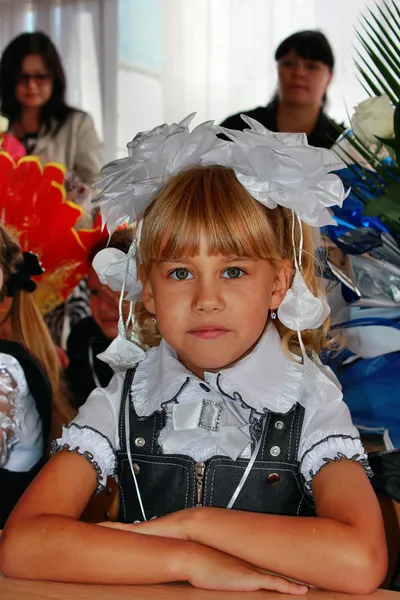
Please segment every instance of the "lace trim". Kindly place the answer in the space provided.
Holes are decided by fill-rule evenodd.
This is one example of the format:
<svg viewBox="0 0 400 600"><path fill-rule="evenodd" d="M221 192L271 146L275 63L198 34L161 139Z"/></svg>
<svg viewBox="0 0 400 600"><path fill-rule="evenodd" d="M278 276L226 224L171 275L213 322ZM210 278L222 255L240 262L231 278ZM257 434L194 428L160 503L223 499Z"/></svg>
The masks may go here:
<svg viewBox="0 0 400 600"><path fill-rule="evenodd" d="M310 479L305 482L305 489L307 493L311 496L313 495L311 485L312 481L319 472L328 464L332 462L338 462L344 458L352 461L361 464L364 468L368 477L372 478L374 474L369 464L368 459L364 456L358 453L355 454L351 457L346 456L345 454L339 451L334 458L330 458L326 457L322 458L323 462L316 472L310 469L309 474Z"/></svg>
<svg viewBox="0 0 400 600"><path fill-rule="evenodd" d="M303 463L306 456L306 455L310 453L314 448L330 439L335 438L350 439L354 441L358 440L359 442L360 438L359 436L354 436L343 434L332 434L324 438L315 443L309 448L305 451L299 463Z"/></svg>
<svg viewBox="0 0 400 600"><path fill-rule="evenodd" d="M115 460L115 464L117 464L117 457L116 452L109 438L104 434L95 428L91 426L87 425L81 425L74 422L72 422L68 424L63 426L63 430L67 430L72 428L73 427L77 428L79 430L84 430L86 429L91 431L97 434L107 442L113 454Z"/></svg>
<svg viewBox="0 0 400 600"><path fill-rule="evenodd" d="M92 453L88 451L80 451L80 447L78 445L72 449L68 443L60 444L55 440L51 443L50 455L53 456L57 452L64 450L70 453L76 453L80 456L85 457L88 462L93 466L96 472L97 476L97 487L95 491L96 496L105 489L105 485L102 482L102 472L98 462L94 460L94 457Z"/></svg>

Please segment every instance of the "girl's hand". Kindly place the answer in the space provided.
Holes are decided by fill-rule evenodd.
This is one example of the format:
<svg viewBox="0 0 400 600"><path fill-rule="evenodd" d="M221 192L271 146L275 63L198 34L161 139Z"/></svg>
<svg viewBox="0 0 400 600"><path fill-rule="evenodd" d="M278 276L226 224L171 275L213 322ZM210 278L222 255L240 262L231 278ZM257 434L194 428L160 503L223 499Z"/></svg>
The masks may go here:
<svg viewBox="0 0 400 600"><path fill-rule="evenodd" d="M224 553L200 546L200 551L196 551L195 561L189 560L189 575L188 580L194 587L212 590L239 591L256 591L262 589L281 592L286 594L303 595L308 592L308 586L295 583L287 580L277 575L268 574L241 560Z"/></svg>

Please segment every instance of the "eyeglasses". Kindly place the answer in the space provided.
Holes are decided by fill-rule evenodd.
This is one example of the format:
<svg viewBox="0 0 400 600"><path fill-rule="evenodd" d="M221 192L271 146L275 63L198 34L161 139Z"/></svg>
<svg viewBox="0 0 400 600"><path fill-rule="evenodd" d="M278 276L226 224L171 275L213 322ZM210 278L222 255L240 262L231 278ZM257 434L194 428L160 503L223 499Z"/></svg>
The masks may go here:
<svg viewBox="0 0 400 600"><path fill-rule="evenodd" d="M50 81L52 77L48 71L44 73L31 74L27 73L20 73L18 79L18 83L27 86L32 79L37 85L45 85Z"/></svg>

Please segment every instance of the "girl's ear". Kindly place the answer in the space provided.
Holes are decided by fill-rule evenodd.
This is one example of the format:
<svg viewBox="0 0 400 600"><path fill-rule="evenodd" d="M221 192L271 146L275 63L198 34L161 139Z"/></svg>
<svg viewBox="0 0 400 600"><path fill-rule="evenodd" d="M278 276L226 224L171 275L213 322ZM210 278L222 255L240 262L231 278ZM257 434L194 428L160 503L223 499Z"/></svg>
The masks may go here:
<svg viewBox="0 0 400 600"><path fill-rule="evenodd" d="M3 285L3 272L1 268L0 269L0 291Z"/></svg>
<svg viewBox="0 0 400 600"><path fill-rule="evenodd" d="M278 308L286 294L291 284L292 276L292 266L291 262L287 259L283 259L279 264L276 271L275 279L272 292L270 304L270 310L275 310Z"/></svg>
<svg viewBox="0 0 400 600"><path fill-rule="evenodd" d="M138 274L140 278L142 285L142 300L146 309L149 313L154 314L155 312L155 307L154 298L149 275L145 278L139 268L139 272Z"/></svg>

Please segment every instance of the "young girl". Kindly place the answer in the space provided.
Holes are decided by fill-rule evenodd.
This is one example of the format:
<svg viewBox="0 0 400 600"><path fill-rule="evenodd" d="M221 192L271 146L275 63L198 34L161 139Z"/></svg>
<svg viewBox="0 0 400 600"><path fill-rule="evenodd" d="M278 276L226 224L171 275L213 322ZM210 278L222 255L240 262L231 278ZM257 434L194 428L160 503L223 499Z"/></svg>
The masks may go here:
<svg viewBox="0 0 400 600"><path fill-rule="evenodd" d="M318 290L312 228L332 221L326 207L344 200L342 184L330 171L343 166L328 150L309 148L304 135L272 134L248 118L249 130L239 133L223 130L232 141L219 140L221 129L207 123L189 132L190 118L176 125L165 125L138 136L129 144L130 156L107 166L103 171L101 209L110 231L123 221L138 221L136 240L127 255L116 256L112 249L102 250L94 264L101 281L121 290L121 296L136 301L137 339L127 341L120 321L119 335L102 357L117 370L107 389L96 389L55 445L55 453L13 512L1 539L0 569L11 577L101 583L152 583L186 580L199 588L234 590L270 589L295 594L305 594L307 587L283 579L287 577L320 587L352 593L369 593L379 585L386 571L385 541L379 506L368 480L366 456L332 373L319 362L318 354L326 342L328 308ZM104 485L107 475L117 476L120 490L120 523L86 524L78 520L90 496ZM132 255L136 255L138 282Z"/></svg>
<svg viewBox="0 0 400 600"><path fill-rule="evenodd" d="M4 526L5 521L20 497L44 464L50 440L60 435L62 424L72 418L73 414L60 390L60 366L56 350L32 296L36 286L31 277L43 273L36 254L22 253L18 245L4 229L0 227L0 393L0 486L1 492L0 527Z"/></svg>

